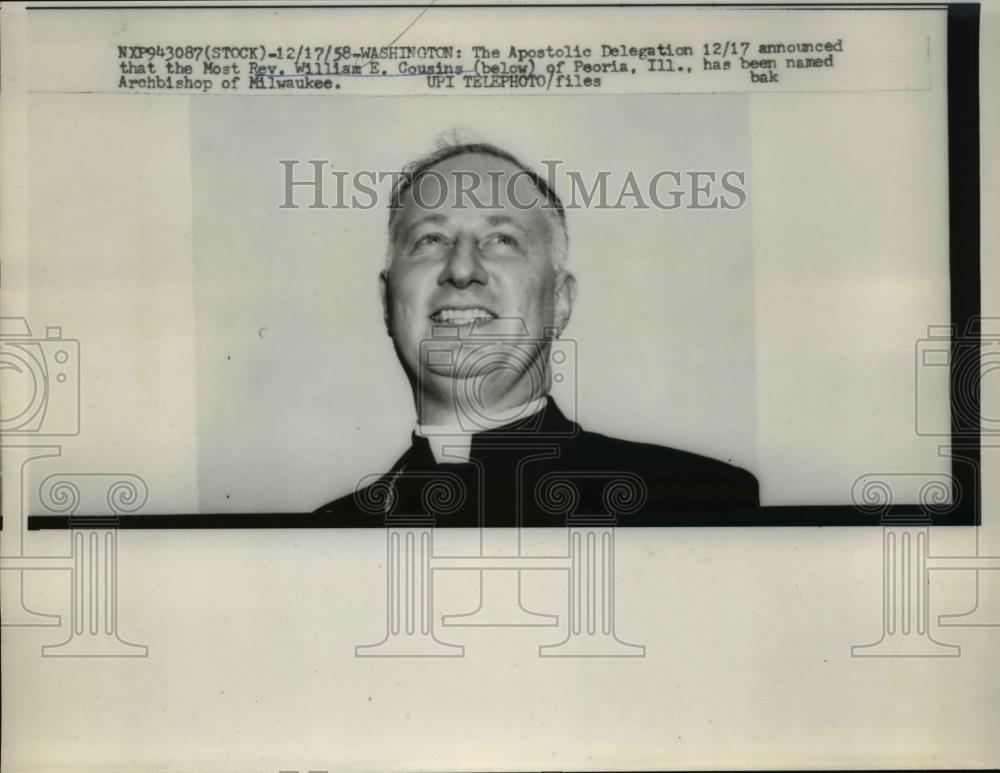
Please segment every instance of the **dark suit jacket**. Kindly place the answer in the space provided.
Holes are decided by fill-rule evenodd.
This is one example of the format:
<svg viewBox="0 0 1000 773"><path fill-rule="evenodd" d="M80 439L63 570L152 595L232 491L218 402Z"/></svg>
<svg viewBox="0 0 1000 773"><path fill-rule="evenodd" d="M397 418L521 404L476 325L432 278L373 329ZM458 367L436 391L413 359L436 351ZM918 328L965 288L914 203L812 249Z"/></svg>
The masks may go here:
<svg viewBox="0 0 1000 773"><path fill-rule="evenodd" d="M568 523L600 521L626 525L663 525L667 523L694 523L714 513L755 508L759 503L757 479L746 470L699 455L660 446L617 439L584 430L565 417L550 397L544 410L515 424L474 434L468 463L436 464L427 439L413 434L411 446L386 474L365 477L353 493L322 506L315 512L354 522L371 520L371 526L414 520L439 526L564 526Z"/></svg>

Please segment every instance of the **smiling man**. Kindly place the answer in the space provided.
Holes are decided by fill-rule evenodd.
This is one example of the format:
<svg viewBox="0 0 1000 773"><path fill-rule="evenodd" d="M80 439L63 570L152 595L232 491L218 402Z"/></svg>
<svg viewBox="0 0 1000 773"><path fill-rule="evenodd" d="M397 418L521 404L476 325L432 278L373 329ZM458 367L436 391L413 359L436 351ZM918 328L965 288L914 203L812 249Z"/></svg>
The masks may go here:
<svg viewBox="0 0 1000 773"><path fill-rule="evenodd" d="M438 526L562 526L573 515L604 515L635 524L693 523L705 509L757 507L758 487L754 475L728 464L679 450L616 439L587 431L565 416L550 396L554 363L561 362L559 340L571 317L577 282L567 268L569 242L563 205L546 181L511 154L491 144L451 145L408 166L392 190L386 265L380 276L385 325L414 394L417 424L409 448L385 475L367 476L353 493L321 507L319 512L340 516L397 512L432 514ZM427 499L428 483L445 482L461 495L449 502ZM618 509L607 485L617 477L630 483L631 493ZM565 501L554 487L568 481L575 493ZM623 392L621 411L630 410Z"/></svg>

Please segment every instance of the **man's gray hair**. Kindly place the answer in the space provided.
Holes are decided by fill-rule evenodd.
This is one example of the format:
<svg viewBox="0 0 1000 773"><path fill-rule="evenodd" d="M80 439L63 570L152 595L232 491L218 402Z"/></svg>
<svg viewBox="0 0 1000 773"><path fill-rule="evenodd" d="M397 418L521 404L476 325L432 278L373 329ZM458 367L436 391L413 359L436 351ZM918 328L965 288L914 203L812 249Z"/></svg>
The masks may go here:
<svg viewBox="0 0 1000 773"><path fill-rule="evenodd" d="M486 155L505 161L516 167L528 177L545 199L543 210L549 215L553 225L553 245L552 252L553 266L558 273L564 271L568 260L569 240L564 206L556 191L542 176L511 153L493 144L484 142L461 142L443 146L431 153L408 164L396 178L390 194L388 229L388 244L385 266L387 270L394 256L393 243L393 230L401 210L403 197L424 176L436 166L452 158L463 155Z"/></svg>

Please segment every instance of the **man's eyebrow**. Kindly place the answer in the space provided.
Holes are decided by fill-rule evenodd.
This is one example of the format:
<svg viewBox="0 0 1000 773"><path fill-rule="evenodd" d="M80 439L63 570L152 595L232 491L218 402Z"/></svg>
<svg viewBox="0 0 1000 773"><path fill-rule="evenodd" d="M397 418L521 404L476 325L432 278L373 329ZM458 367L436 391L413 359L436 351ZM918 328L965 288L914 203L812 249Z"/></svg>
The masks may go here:
<svg viewBox="0 0 1000 773"><path fill-rule="evenodd" d="M437 213L429 213L418 218L413 222L406 226L405 230L400 234L398 229L398 225L393 229L397 235L405 236L411 232L418 226L429 223L433 223L440 224L446 222L447 218L443 214Z"/></svg>
<svg viewBox="0 0 1000 773"><path fill-rule="evenodd" d="M490 226L505 225L511 225L522 231L526 231L525 227L515 219L508 215L492 215L487 218L487 222Z"/></svg>
<svg viewBox="0 0 1000 773"><path fill-rule="evenodd" d="M417 219L411 224L407 230L409 230L414 227L426 223L441 223L445 222L447 218L443 214L437 213L430 213L432 214L427 214Z"/></svg>

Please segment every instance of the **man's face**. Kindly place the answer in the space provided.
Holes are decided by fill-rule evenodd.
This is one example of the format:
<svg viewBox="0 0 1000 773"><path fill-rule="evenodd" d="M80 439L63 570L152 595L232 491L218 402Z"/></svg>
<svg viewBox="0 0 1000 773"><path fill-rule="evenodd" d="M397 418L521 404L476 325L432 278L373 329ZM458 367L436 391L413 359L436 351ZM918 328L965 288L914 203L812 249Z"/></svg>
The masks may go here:
<svg viewBox="0 0 1000 773"><path fill-rule="evenodd" d="M484 154L463 154L440 163L403 196L392 234L392 260L381 278L386 325L408 373L432 380L454 378L456 368L431 361L421 363L421 342L431 339L435 326L448 326L459 333L459 345L469 349L468 340L505 338L520 331L521 339L542 341L553 327L560 332L568 321L574 294L573 276L554 270L552 255L558 239L554 210L542 210L545 198L528 177L509 162ZM510 371L505 379L516 382L518 374ZM515 371L522 366L515 364L506 370Z"/></svg>

